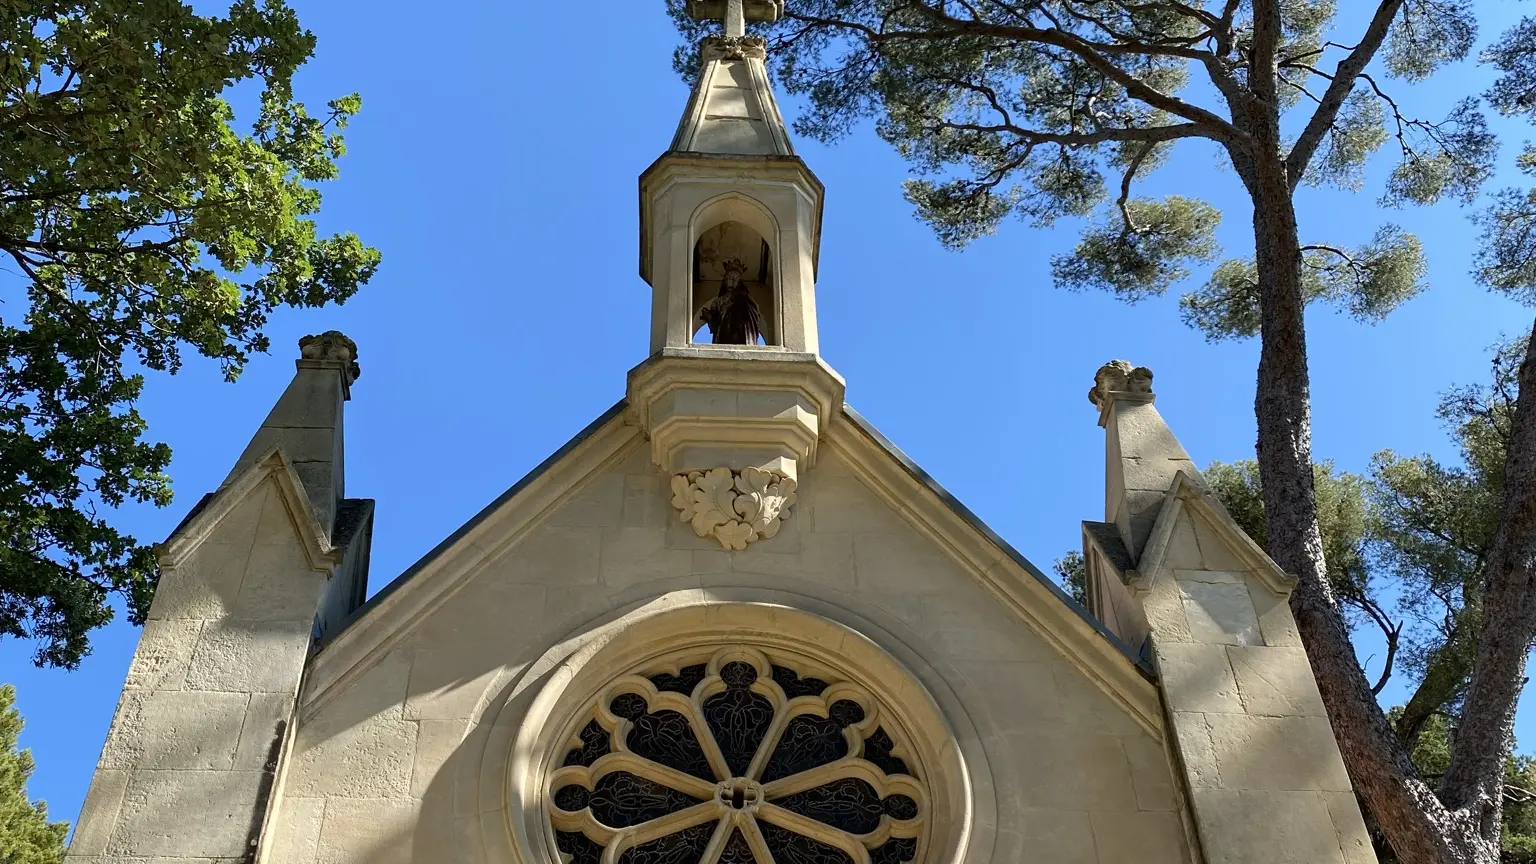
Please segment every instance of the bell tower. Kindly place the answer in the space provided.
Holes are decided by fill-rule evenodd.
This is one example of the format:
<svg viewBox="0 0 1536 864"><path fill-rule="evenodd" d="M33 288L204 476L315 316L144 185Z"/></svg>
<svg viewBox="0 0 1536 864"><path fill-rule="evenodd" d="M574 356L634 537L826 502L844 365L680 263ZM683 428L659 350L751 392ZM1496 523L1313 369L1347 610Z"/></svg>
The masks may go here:
<svg viewBox="0 0 1536 864"><path fill-rule="evenodd" d="M794 151L766 73L766 40L746 34L746 21L776 21L783 11L783 0L689 0L687 11L697 19L723 21L723 31L702 41L700 72L670 148L640 176L640 274L653 289L650 358L630 373L628 399L633 419L650 437L654 462L679 478L718 470L766 472L793 485L799 472L814 464L819 438L841 411L845 383L818 357L815 288L824 188Z"/></svg>
<svg viewBox="0 0 1536 864"><path fill-rule="evenodd" d="M641 275L653 288L651 351L708 341L700 314L718 293L728 264L736 266L762 317L761 344L810 353L818 351L814 291L824 187L794 152L767 77L765 41L745 35L745 20L776 20L782 8L781 0L699 0L689 3L689 12L700 19L725 19L724 35L707 38L701 46L701 69L670 149L641 176Z"/></svg>

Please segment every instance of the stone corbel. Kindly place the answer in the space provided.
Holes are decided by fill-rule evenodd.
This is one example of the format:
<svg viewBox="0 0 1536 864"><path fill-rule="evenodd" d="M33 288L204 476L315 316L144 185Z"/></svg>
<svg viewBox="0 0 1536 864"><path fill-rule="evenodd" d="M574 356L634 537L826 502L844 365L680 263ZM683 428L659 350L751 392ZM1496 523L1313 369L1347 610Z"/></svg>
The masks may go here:
<svg viewBox="0 0 1536 864"><path fill-rule="evenodd" d="M722 467L706 471L695 471L674 475L671 482L673 493L672 505L680 512L680 521L689 522L698 537L713 536L728 550L744 550L750 542L776 537L783 519L789 518L791 508L796 502L796 480L771 471L748 467L738 472Z"/></svg>

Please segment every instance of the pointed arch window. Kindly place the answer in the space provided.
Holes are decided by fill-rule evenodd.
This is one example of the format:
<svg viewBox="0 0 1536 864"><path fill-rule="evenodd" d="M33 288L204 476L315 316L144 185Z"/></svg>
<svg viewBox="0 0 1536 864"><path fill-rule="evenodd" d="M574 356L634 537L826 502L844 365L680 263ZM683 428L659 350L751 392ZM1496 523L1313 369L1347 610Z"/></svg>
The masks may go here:
<svg viewBox="0 0 1536 864"><path fill-rule="evenodd" d="M613 680L581 715L558 767L548 777L547 792L557 849L570 864L897 864L918 860L924 842L930 797L900 724L865 688L824 667L785 652L736 646L664 656Z"/></svg>

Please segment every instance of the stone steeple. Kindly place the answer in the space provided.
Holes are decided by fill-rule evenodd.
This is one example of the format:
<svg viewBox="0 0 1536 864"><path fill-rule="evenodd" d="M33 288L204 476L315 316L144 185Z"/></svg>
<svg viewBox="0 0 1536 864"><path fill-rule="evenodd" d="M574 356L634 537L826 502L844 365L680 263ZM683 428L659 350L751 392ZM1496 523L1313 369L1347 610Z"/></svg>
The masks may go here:
<svg viewBox="0 0 1536 864"><path fill-rule="evenodd" d="M651 350L692 345L702 325L699 312L720 289L726 263L740 262L742 278L762 312L764 344L810 354L818 350L814 291L824 191L821 183L793 151L765 69L766 46L763 39L744 35L744 20L776 20L783 4L764 0L690 2L689 11L700 19L725 19L726 35L708 37L701 45L701 70L671 146L640 178L641 228L640 274L653 288Z"/></svg>
<svg viewBox="0 0 1536 864"><path fill-rule="evenodd" d="M745 34L747 20L775 21L783 11L779 0L690 0L687 10L699 20L723 20L725 31L702 42L700 73L671 146L640 178L641 229L640 274L653 287L650 358L630 373L627 399L632 420L649 435L653 460L674 477L679 501L706 475L727 486L772 488L776 495L791 496L799 473L814 464L821 439L842 410L844 381L818 357L815 288L824 188L793 150L767 76L765 40ZM714 344L704 325L722 308L741 309L744 304L756 309L761 335L740 344ZM757 534L723 543L749 543Z"/></svg>
<svg viewBox="0 0 1536 864"><path fill-rule="evenodd" d="M775 20L780 13L780 2L734 2L690 3L690 11L700 18L726 17L725 34L706 40L700 50L700 74L672 145L672 151L749 156L791 156L795 154L766 74L764 40L745 36L742 18L730 17L737 10L747 19Z"/></svg>

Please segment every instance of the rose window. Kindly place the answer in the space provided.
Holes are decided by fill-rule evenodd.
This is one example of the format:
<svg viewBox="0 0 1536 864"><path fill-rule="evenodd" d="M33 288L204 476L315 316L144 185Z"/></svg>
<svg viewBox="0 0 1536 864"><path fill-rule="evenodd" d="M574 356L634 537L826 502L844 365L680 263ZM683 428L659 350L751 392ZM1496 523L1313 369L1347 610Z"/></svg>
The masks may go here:
<svg viewBox="0 0 1536 864"><path fill-rule="evenodd" d="M731 647L710 653L665 658L612 682L584 715L547 787L557 847L570 864L897 864L918 858L928 806L926 790L895 716L883 710L866 689L815 666L749 648Z"/></svg>

